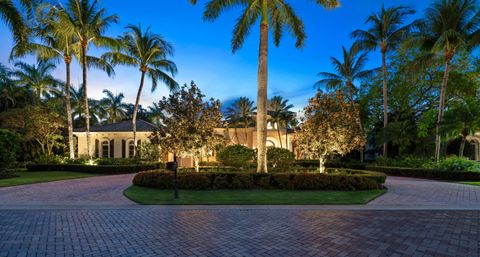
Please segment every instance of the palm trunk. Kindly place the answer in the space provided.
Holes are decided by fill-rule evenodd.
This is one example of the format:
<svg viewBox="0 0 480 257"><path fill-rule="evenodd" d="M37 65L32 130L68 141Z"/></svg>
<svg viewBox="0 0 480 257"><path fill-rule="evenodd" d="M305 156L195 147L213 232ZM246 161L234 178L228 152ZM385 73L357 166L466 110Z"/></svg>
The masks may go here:
<svg viewBox="0 0 480 257"><path fill-rule="evenodd" d="M280 148L283 148L282 139L281 134L280 125L281 124L277 123L277 132L280 144Z"/></svg>
<svg viewBox="0 0 480 257"><path fill-rule="evenodd" d="M388 125L388 90L387 73L386 54L386 50L382 48L382 59L383 79L383 94L384 122L383 127L385 130ZM388 157L387 146L388 146L387 142L384 142L383 147L383 155L384 157Z"/></svg>
<svg viewBox="0 0 480 257"><path fill-rule="evenodd" d="M460 146L459 153L459 157L463 157L464 155L464 151L466 143L466 137L462 136L462 140Z"/></svg>
<svg viewBox="0 0 480 257"><path fill-rule="evenodd" d="M82 44L82 67L83 75L84 97L84 105L85 109L84 112L85 112L86 130L87 148L89 159L91 160L93 156L92 155L91 143L90 126L90 120L89 105L88 101L87 84L87 56L86 54L87 50L87 46L84 44Z"/></svg>
<svg viewBox="0 0 480 257"><path fill-rule="evenodd" d="M235 125L234 131L237 143L238 144L240 144L238 133L237 125Z"/></svg>
<svg viewBox="0 0 480 257"><path fill-rule="evenodd" d="M267 1L264 0L262 4L262 20L260 26L260 41L258 61L258 88L257 111L257 147L258 151L257 160L257 173L268 173L267 164L266 148L267 128L267 95L268 73L268 18Z"/></svg>
<svg viewBox="0 0 480 257"><path fill-rule="evenodd" d="M66 83L65 87L66 93L66 110L67 114L68 136L68 141L70 158L73 159L75 158L74 142L73 137L73 124L72 120L71 99L70 89L71 79L71 72L70 68L71 62L71 57L65 57L66 71Z"/></svg>
<svg viewBox="0 0 480 257"><path fill-rule="evenodd" d="M286 149L289 150L291 149L289 149L288 138L288 128L289 127L285 126L285 139Z"/></svg>
<svg viewBox="0 0 480 257"><path fill-rule="evenodd" d="M133 136L134 144L134 157L136 157L137 153L137 147L136 128L136 121L139 104L140 99L144 84L145 77L146 71L144 70L142 70L141 80L139 88L137 94L136 100L132 117Z"/></svg>
<svg viewBox="0 0 480 257"><path fill-rule="evenodd" d="M244 130L245 138L245 144L248 148L249 143L248 145L248 125L245 125L244 129L245 131Z"/></svg>
<svg viewBox="0 0 480 257"><path fill-rule="evenodd" d="M436 127L435 148L435 158L438 162L440 159L441 146L440 125L443 120L445 104L446 91L447 87L450 69L450 61L447 59L445 63L445 69L442 83L441 88L439 105L438 109L438 113Z"/></svg>

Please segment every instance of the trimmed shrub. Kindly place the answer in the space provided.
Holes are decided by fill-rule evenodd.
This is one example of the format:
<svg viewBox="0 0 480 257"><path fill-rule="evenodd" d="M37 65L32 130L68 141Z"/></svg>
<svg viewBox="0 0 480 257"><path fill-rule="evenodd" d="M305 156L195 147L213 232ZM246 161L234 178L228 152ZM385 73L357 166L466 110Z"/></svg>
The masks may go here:
<svg viewBox="0 0 480 257"><path fill-rule="evenodd" d="M437 163L438 162L433 162L427 163L423 165L423 168L430 168L445 171L475 171L480 172L480 162L473 161L468 159L455 156L444 159Z"/></svg>
<svg viewBox="0 0 480 257"><path fill-rule="evenodd" d="M288 171L293 165L295 161L294 154L290 151L286 149L280 148L269 147L267 151L267 156L268 164L272 171Z"/></svg>
<svg viewBox="0 0 480 257"><path fill-rule="evenodd" d="M200 167L201 166L208 167L216 167L221 166L221 163L217 162L213 162L214 161L210 162L199 162Z"/></svg>
<svg viewBox="0 0 480 257"><path fill-rule="evenodd" d="M217 156L217 160L223 164L223 165L236 167L240 168L241 167L248 167L249 163L253 161L255 157L255 151L245 146L236 144L238 145L231 145L224 148L219 151Z"/></svg>
<svg viewBox="0 0 480 257"><path fill-rule="evenodd" d="M8 176L6 170L14 165L17 159L18 155L20 151L21 139L20 135L12 131L5 129L0 129L0 173L5 173L4 176Z"/></svg>
<svg viewBox="0 0 480 257"><path fill-rule="evenodd" d="M65 171L80 172L100 174L124 174L135 173L143 171L154 170L164 168L162 164L153 164L131 165L92 165L70 164L27 164L27 170L32 171L39 171L37 172L46 171Z"/></svg>
<svg viewBox="0 0 480 257"><path fill-rule="evenodd" d="M262 174L256 173L208 173L204 172L196 173L178 173L178 184L180 189L199 190L224 189L279 189L302 190L369 190L382 188L386 178L384 174L375 172L363 171L345 170L345 172L335 171L331 171L331 174L309 174L305 173L301 174L281 173ZM171 172L159 171L150 171L137 174L133 181L134 185L146 187L150 187L162 189L171 189L173 181Z"/></svg>

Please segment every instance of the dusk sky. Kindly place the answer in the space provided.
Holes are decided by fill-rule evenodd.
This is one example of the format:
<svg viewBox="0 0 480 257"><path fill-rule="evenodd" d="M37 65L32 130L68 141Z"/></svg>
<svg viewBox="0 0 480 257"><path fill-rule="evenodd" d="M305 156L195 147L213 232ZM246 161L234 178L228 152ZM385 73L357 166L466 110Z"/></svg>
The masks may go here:
<svg viewBox="0 0 480 257"><path fill-rule="evenodd" d="M109 14L117 14L121 20L108 31L108 36L117 36L124 32L124 27L129 24L140 24L144 27L151 26L152 31L160 34L173 44L175 51L174 59L180 71L175 78L181 84L194 80L207 96L217 98L228 104L233 99L245 95L256 101L257 60L259 29L255 26L242 49L235 54L231 51L230 42L233 25L239 14L239 10L233 10L224 14L215 22L202 22L202 14L206 0L200 0L196 6L189 5L187 0L144 0L134 1L100 0L101 5L107 8ZM353 30L366 28L364 22L368 15L377 11L383 2L386 6L399 5L407 5L417 10L416 18L423 14L424 10L432 1L422 0L343 0L340 8L327 11L309 1L290 0L298 14L304 21L308 38L304 49L296 49L292 38L287 33L278 48L271 45L269 61L269 96L280 95L290 100L297 110L302 109L308 100L315 92L314 83L318 80L317 73L321 71L332 71L329 56L341 57L341 45L349 46L353 43L350 34ZM124 92L127 102L133 102L135 97L140 78L139 70L117 66L115 78L110 78L104 73L95 70L89 71L89 87L90 97L101 98L103 89L108 89L114 92ZM11 34L4 24L0 23L1 44L0 59L1 63L7 63L11 42ZM142 103L145 107L169 93L164 86L160 85L155 93L150 93L150 81L142 94ZM76 63L72 73L72 82L76 88L81 80L81 71ZM368 67L376 67L380 65L378 55L372 53ZM64 79L64 68L60 64L55 74L59 79ZM91 54L102 54L95 50ZM25 60L32 61L32 57Z"/></svg>

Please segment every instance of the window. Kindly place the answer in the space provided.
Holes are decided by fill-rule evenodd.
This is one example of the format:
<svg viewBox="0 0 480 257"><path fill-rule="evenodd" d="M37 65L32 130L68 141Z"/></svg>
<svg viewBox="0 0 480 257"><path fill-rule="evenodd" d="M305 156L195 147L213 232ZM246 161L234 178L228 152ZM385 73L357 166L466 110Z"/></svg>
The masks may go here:
<svg viewBox="0 0 480 257"><path fill-rule="evenodd" d="M109 158L109 152L110 150L109 141L103 141L101 145L101 153L102 153L101 157L104 158Z"/></svg>
<svg viewBox="0 0 480 257"><path fill-rule="evenodd" d="M133 158L134 156L134 150L135 148L134 141L129 141L128 146L128 157Z"/></svg>
<svg viewBox="0 0 480 257"><path fill-rule="evenodd" d="M275 147L275 143L272 141L271 140L267 140L266 145L268 147Z"/></svg>

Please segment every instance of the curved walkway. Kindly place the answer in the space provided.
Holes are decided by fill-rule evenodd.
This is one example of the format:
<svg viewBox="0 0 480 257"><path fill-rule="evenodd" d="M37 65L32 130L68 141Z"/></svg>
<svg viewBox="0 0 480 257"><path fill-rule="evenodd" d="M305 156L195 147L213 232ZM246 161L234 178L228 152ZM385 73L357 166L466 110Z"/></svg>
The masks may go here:
<svg viewBox="0 0 480 257"><path fill-rule="evenodd" d="M95 206L99 207L118 206L135 206L136 204L123 196L123 190L130 186L134 175L129 174L127 175L103 176L52 182L3 188L0 188L0 206L30 206L34 207L45 206Z"/></svg>
<svg viewBox="0 0 480 257"><path fill-rule="evenodd" d="M395 177L388 177L386 184L388 191L386 194L376 199L368 204L369 206L384 207L399 207L426 208L430 207L435 208L444 208L448 209L455 208L480 209L480 187L462 184L411 178Z"/></svg>

